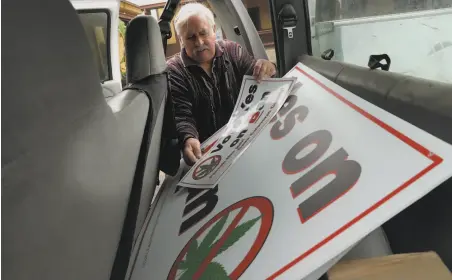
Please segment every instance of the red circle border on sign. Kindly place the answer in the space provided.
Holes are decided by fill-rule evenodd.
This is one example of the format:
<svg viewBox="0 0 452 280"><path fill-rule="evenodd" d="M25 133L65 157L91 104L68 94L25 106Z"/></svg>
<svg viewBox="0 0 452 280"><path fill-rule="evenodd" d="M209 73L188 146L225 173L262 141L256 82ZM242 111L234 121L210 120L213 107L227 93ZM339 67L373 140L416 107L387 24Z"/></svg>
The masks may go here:
<svg viewBox="0 0 452 280"><path fill-rule="evenodd" d="M214 223L228 213L241 208L247 210L251 207L254 207L258 209L262 216L261 223L257 237L250 249L244 258L229 276L232 280L237 279L242 275L258 255L266 240L272 227L274 215L274 208L272 203L268 198L261 196L256 196L254 197L250 197L239 201L227 207L218 213L199 229L187 243L179 254L172 266L167 278L167 280L171 280L175 279L179 264L187 252L192 241L197 238Z"/></svg>

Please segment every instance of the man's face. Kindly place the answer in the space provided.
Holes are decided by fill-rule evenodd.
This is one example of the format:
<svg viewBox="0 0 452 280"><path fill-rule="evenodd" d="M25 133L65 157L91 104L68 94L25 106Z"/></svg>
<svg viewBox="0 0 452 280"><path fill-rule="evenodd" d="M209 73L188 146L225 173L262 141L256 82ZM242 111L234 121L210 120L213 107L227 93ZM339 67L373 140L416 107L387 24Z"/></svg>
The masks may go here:
<svg viewBox="0 0 452 280"><path fill-rule="evenodd" d="M188 19L187 23L183 25L181 29L180 40L182 41L188 56L199 63L205 63L211 61L215 55L215 47L216 35L214 31L213 31L215 27L210 26L207 20L199 17L200 16L193 16Z"/></svg>

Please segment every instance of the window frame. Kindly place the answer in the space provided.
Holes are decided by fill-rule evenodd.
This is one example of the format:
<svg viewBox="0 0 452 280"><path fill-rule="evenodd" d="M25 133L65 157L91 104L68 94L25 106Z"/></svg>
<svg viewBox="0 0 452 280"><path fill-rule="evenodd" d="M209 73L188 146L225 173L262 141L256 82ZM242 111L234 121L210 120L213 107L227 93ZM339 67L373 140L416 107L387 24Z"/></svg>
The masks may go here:
<svg viewBox="0 0 452 280"><path fill-rule="evenodd" d="M107 63L108 70L107 73L107 79L101 80L101 83L106 83L104 82L113 80L112 66L111 47L111 15L110 10L102 8L98 8L94 9L83 9L77 10L77 15L86 14L105 13L107 16L107 28L106 32L107 34L106 39L107 45L106 43Z"/></svg>
<svg viewBox="0 0 452 280"><path fill-rule="evenodd" d="M433 2L427 2L425 7L421 9L413 9L409 10L401 11L396 10L396 0L391 0L393 5L393 11L388 13L370 14L366 14L357 16L349 17L344 17L345 14L342 5L345 3L339 3L340 6L339 9L336 11L334 19L329 19L323 20L319 15L322 9L322 4L329 0L312 0L315 1L315 15L311 15L315 17L315 23L332 22L355 20L366 19L375 17L398 16L403 16L404 14L408 14L420 12L420 13L424 12L435 11L443 9L447 9L452 8L452 6L448 7L434 7ZM340 1L344 1L346 2L351 0L338 0Z"/></svg>

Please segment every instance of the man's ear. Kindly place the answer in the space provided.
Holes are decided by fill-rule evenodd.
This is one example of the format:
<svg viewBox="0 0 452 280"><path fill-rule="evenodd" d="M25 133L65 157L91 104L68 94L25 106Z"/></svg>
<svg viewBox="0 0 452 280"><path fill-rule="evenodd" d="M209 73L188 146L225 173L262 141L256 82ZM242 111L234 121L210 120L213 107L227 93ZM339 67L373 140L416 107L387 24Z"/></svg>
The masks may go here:
<svg viewBox="0 0 452 280"><path fill-rule="evenodd" d="M182 36L177 35L180 45L180 48L183 48L184 46L183 41L181 37Z"/></svg>

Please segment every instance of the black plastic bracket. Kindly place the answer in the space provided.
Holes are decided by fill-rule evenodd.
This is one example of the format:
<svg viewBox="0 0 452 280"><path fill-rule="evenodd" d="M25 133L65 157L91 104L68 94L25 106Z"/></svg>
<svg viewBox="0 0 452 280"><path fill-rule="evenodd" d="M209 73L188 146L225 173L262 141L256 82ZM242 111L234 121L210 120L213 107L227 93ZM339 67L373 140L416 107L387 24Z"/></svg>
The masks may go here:
<svg viewBox="0 0 452 280"><path fill-rule="evenodd" d="M333 49L328 49L321 54L321 58L325 60L331 60L334 56L335 53Z"/></svg>
<svg viewBox="0 0 452 280"><path fill-rule="evenodd" d="M378 55L370 55L368 65L369 68L373 70L379 68L385 71L388 71L390 67L391 61L390 57L386 54L382 54ZM385 61L385 64L382 63L382 61Z"/></svg>

